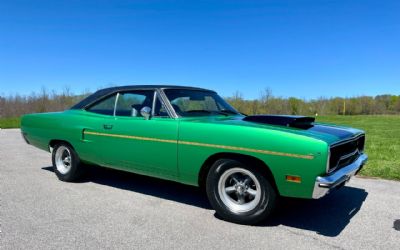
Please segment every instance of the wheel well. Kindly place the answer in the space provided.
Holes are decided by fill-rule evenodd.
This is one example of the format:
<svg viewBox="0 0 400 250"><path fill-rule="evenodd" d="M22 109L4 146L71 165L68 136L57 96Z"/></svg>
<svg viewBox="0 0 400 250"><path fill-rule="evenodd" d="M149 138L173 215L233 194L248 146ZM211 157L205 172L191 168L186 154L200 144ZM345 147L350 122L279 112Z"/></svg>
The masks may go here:
<svg viewBox="0 0 400 250"><path fill-rule="evenodd" d="M249 163L259 167L261 172L268 180L278 193L279 195L279 190L278 190L272 173L269 167L261 160L255 157L247 155L234 153L218 153L209 157L203 164L201 168L199 173L198 184L201 189L205 189L206 179L207 179L207 175L213 163L220 159L229 159L236 160L244 164Z"/></svg>
<svg viewBox="0 0 400 250"><path fill-rule="evenodd" d="M57 144L61 143L65 143L72 147L73 149L73 146L68 142L64 140L54 139L50 141L49 144L49 148L51 148L51 149L55 147Z"/></svg>

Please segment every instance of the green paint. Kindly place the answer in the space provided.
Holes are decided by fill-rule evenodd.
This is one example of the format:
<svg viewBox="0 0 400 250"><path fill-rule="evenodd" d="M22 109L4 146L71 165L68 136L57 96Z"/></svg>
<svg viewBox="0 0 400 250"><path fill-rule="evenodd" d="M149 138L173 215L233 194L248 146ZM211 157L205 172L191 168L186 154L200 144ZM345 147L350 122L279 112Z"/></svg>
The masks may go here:
<svg viewBox="0 0 400 250"><path fill-rule="evenodd" d="M252 156L264 162L270 169L273 175L280 194L284 196L294 197L311 198L314 183L316 176L325 174L328 145L339 140L336 136L298 129L279 126L265 125L241 121L240 116L211 116L191 118L154 118L147 120L140 117L118 117L96 114L81 110L69 110L62 112L52 113L30 114L22 117L22 132L26 134L31 144L46 151L51 140L61 140L69 142L75 149L83 161L109 167L171 180L192 185L198 185L199 172L205 161L213 155L223 153L232 153ZM288 182L284 179L286 175L302 176L302 183ZM342 128L352 132L357 130ZM103 126L108 125L108 130Z"/></svg>

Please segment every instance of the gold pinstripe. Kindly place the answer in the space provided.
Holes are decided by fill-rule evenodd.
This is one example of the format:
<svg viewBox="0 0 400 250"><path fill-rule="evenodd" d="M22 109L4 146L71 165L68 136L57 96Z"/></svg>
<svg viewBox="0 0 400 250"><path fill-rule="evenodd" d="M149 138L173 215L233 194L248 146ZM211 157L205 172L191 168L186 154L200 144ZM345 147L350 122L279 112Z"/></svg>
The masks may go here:
<svg viewBox="0 0 400 250"><path fill-rule="evenodd" d="M247 148L232 146L221 145L213 144L199 143L195 142L179 141L179 144L191 145L196 146L209 147L225 149L241 151L251 152L264 154L282 156L298 158L307 159L312 159L315 157L312 155L307 155L293 154L289 153L272 151L266 150Z"/></svg>
<svg viewBox="0 0 400 250"><path fill-rule="evenodd" d="M265 150L248 148L232 146L213 144L202 143L196 142L182 141L163 139L147 137L134 136L128 135L111 134L105 133L86 131L84 131L84 134L112 137L130 139L148 141L160 142L169 143L177 143L185 145L216 148L226 149L240 151L259 153L263 154L281 156L296 158L307 159L311 160L315 157L312 155L306 155L296 154L281 152Z"/></svg>
<svg viewBox="0 0 400 250"><path fill-rule="evenodd" d="M92 132L88 131L84 131L84 134L88 134L102 136L115 137L119 138L132 139L139 140L152 141L170 143L176 143L179 141L175 140L160 139L156 138L144 137L125 135L111 134L106 133Z"/></svg>

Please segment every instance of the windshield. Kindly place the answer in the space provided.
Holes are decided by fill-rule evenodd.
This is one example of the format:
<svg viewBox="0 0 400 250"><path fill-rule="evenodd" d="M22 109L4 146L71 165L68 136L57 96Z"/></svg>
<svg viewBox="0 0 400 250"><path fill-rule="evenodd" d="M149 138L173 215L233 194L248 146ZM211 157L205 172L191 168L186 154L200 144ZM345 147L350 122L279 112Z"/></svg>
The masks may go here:
<svg viewBox="0 0 400 250"><path fill-rule="evenodd" d="M175 111L178 115L183 117L196 116L223 115L235 115L240 113L232 107L217 94L215 92L199 90L181 89L166 89L164 91L166 95L173 107Z"/></svg>

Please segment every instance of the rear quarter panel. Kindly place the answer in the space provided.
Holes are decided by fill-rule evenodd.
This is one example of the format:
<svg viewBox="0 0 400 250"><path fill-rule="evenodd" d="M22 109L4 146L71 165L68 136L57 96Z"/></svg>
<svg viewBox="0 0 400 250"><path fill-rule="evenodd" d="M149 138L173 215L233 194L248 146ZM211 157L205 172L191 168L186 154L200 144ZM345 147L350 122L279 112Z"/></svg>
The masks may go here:
<svg viewBox="0 0 400 250"><path fill-rule="evenodd" d="M63 111L65 112L41 113L24 115L21 120L21 132L24 133L31 145L32 145L44 150L49 151L49 144L51 140L63 140L68 142L79 152L81 141L81 135L82 121L83 117L79 115L76 111Z"/></svg>

